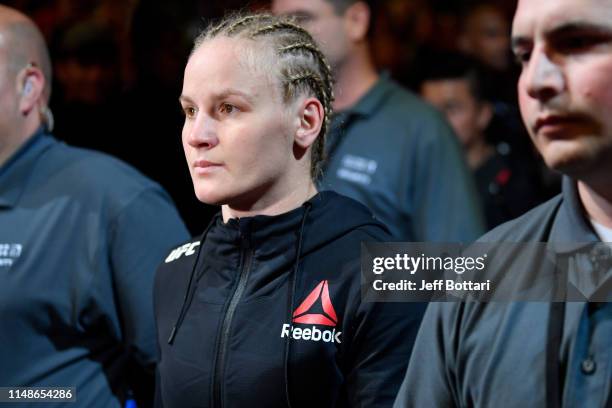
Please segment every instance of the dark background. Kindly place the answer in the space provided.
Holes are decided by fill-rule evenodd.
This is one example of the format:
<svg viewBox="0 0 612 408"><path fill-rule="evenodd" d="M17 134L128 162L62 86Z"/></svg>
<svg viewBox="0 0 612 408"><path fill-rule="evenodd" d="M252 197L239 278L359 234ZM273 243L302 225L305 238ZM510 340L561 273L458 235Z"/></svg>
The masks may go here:
<svg viewBox="0 0 612 408"><path fill-rule="evenodd" d="M178 104L184 68L193 39L201 28L230 10L245 9L266 9L266 1L248 2L236 0L215 1L123 0L17 0L4 2L22 11L34 19L47 39L54 64L54 80L51 106L56 118L55 136L73 145L97 149L121 158L164 186L173 198L192 234L201 233L214 208L202 204L195 198L181 146L182 115ZM371 42L373 54L379 67L390 71L392 75L409 87L411 74L418 69L418 56L435 49L455 50L460 15L469 2L453 0L387 0L373 3L374 15ZM505 12L510 22L516 0L501 0L496 2Z"/></svg>

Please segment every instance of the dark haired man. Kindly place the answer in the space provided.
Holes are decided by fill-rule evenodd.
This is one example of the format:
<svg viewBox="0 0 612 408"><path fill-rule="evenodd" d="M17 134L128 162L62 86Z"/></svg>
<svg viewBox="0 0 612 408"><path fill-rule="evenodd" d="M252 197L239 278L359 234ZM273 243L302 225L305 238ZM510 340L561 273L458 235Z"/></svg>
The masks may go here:
<svg viewBox="0 0 612 408"><path fill-rule="evenodd" d="M489 141L487 132L493 116L492 104L486 94L484 80L480 66L476 60L459 53L441 53L434 56L430 56L422 67L422 73L420 77L420 92L423 98L445 114L461 143L469 166L473 171L477 188L485 214L488 229L524 213L538 202L538 179L530 174L531 163L522 162L514 166L505 143L498 147Z"/></svg>
<svg viewBox="0 0 612 408"><path fill-rule="evenodd" d="M395 407L487 407L491 406L584 407L604 408L612 406L612 259L610 245L612 239L612 118L609 113L612 108L612 2L608 0L519 0L513 26L513 51L523 65L518 87L521 112L533 142L549 167L565 174L562 194L522 216L491 231L481 240L496 242L548 242L556 257L567 260L565 271L567 278L551 282L563 290L580 288L581 302L431 303L424 319L402 388L396 401ZM523 264L533 264L533 272L541 271L539 258L520 252ZM593 248L585 253L587 259L579 258L579 249Z"/></svg>

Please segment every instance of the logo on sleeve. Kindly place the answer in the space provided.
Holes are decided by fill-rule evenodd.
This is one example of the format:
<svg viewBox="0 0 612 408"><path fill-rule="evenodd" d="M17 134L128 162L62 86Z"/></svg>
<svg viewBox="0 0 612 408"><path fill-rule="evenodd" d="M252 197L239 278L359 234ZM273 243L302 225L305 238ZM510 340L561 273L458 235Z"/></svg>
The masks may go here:
<svg viewBox="0 0 612 408"><path fill-rule="evenodd" d="M347 154L341 158L341 167L337 170L336 175L339 178L354 183L365 185L370 185L372 182L372 178L376 172L378 167L377 161L368 158Z"/></svg>
<svg viewBox="0 0 612 408"><path fill-rule="evenodd" d="M194 242L192 243L188 243L181 246L173 250L167 257L164 262L167 263L171 262L179 258L184 255L184 256L188 256L192 255L196 253L195 248L200 245L200 242Z"/></svg>
<svg viewBox="0 0 612 408"><path fill-rule="evenodd" d="M12 266L15 261L20 257L22 252L22 248L23 248L21 244L11 243L0 243L0 267L6 266L8 267Z"/></svg>
<svg viewBox="0 0 612 408"><path fill-rule="evenodd" d="M299 327L295 327L291 324L283 324L281 332L281 338L288 337L297 340L304 340L342 343L340 337L342 333L335 328L338 323L338 318L330 298L328 281L324 280L319 283L293 313L292 323L313 325L312 326L307 328ZM322 312L318 313L311 312L316 308L319 301L321 306ZM319 325L333 327L331 330L319 329L314 325Z"/></svg>

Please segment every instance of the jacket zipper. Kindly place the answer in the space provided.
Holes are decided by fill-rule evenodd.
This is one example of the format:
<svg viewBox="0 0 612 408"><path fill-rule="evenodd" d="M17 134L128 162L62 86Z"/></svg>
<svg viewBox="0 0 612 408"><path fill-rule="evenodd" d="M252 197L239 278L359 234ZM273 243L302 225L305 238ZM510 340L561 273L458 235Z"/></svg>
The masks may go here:
<svg viewBox="0 0 612 408"><path fill-rule="evenodd" d="M231 325L234 313L246 287L251 265L253 252L250 247L249 239L243 236L241 231L241 256L242 264L238 283L231 297L229 305L226 311L221 329L221 336L216 357L215 366L213 388L213 407L221 408L223 406L222 401L222 381L224 374L224 369L227 350L227 344L230 333Z"/></svg>

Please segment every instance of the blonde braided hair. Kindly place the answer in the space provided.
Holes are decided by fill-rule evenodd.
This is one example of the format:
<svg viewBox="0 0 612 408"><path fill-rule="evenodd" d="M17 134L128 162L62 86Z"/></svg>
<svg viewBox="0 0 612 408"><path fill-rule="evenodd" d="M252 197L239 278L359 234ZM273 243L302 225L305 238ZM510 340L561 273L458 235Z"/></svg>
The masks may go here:
<svg viewBox="0 0 612 408"><path fill-rule="evenodd" d="M221 36L252 39L256 41L263 40L273 48L277 57L276 63L279 68L279 80L285 104L295 101L298 96L304 95L316 97L324 107L324 118L321 130L311 150L311 178L316 179L320 176L322 164L324 160L325 140L329 125L334 97L333 92L333 79L330 67L325 57L310 34L296 23L294 19L266 14L234 14L225 18L217 24L204 29L196 38L192 54L205 42Z"/></svg>

